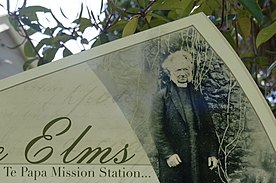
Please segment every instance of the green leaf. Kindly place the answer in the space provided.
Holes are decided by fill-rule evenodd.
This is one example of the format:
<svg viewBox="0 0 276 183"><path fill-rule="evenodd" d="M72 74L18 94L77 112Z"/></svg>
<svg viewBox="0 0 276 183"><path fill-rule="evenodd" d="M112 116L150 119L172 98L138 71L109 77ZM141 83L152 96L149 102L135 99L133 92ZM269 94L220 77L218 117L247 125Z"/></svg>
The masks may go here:
<svg viewBox="0 0 276 183"><path fill-rule="evenodd" d="M26 17L28 20L33 21L38 21L38 18L36 12L27 12L27 13L23 11L24 9L28 7L25 7L23 8L19 11L21 17ZM22 14L21 11L22 11L24 12Z"/></svg>
<svg viewBox="0 0 276 183"><path fill-rule="evenodd" d="M107 35L102 33L102 34L99 35L96 40L92 45L91 48L101 45L105 43L109 42L109 40L107 36Z"/></svg>
<svg viewBox="0 0 276 183"><path fill-rule="evenodd" d="M82 32L84 32L85 29L89 27L92 27L93 25L90 19L86 18L81 18L76 20L72 23L76 23L79 24L79 30Z"/></svg>
<svg viewBox="0 0 276 183"><path fill-rule="evenodd" d="M39 24L33 23L30 25L31 28L38 32L41 32L41 28L40 28Z"/></svg>
<svg viewBox="0 0 276 183"><path fill-rule="evenodd" d="M44 43L40 41L36 46L35 49L39 52L41 48L45 45Z"/></svg>
<svg viewBox="0 0 276 183"><path fill-rule="evenodd" d="M65 47L65 49L63 51L63 57L65 57L69 56L73 54L69 49Z"/></svg>
<svg viewBox="0 0 276 183"><path fill-rule="evenodd" d="M30 19L29 19L26 17L22 17L21 20L22 21L24 25L26 25L39 32L41 32L41 30L40 26L38 22L34 23L31 22Z"/></svg>
<svg viewBox="0 0 276 183"><path fill-rule="evenodd" d="M181 8L182 6L181 10L179 9L176 10L176 12L180 17L184 17L188 16L191 12L194 6L194 0L181 0L181 5L182 3Z"/></svg>
<svg viewBox="0 0 276 183"><path fill-rule="evenodd" d="M159 0L157 1L152 5L151 10L169 10L182 9L182 3L178 0L172 0L174 1L170 0L172 1L168 0Z"/></svg>
<svg viewBox="0 0 276 183"><path fill-rule="evenodd" d="M92 44L91 48L98 46L102 44L100 39L99 36L93 44Z"/></svg>
<svg viewBox="0 0 276 183"><path fill-rule="evenodd" d="M123 9L122 11L122 9L117 7L113 1L109 0L106 2L108 2L108 6L107 4L108 10L109 8L111 12L116 12L117 11L121 16L125 16L126 18L127 15ZM93 16L93 12L91 11L92 16Z"/></svg>
<svg viewBox="0 0 276 183"><path fill-rule="evenodd" d="M143 8L146 6L146 1L144 0L138 0L139 5Z"/></svg>
<svg viewBox="0 0 276 183"><path fill-rule="evenodd" d="M70 40L71 38L72 40L72 36L70 35L65 34L57 36L58 37L60 41L64 42L64 43Z"/></svg>
<svg viewBox="0 0 276 183"><path fill-rule="evenodd" d="M89 44L88 40L85 38L84 37L81 41L82 44Z"/></svg>
<svg viewBox="0 0 276 183"><path fill-rule="evenodd" d="M49 48L47 49L43 52L44 58L47 62L51 62L54 58L59 48Z"/></svg>
<svg viewBox="0 0 276 183"><path fill-rule="evenodd" d="M40 45L40 43L44 45L52 45L53 44L52 41L53 38L46 38L42 39L39 43Z"/></svg>
<svg viewBox="0 0 276 183"><path fill-rule="evenodd" d="M37 65L39 66L49 63L46 59L45 61L45 58L40 58L38 61Z"/></svg>
<svg viewBox="0 0 276 183"><path fill-rule="evenodd" d="M240 34L244 37L245 40L250 36L251 32L251 21L250 16L249 16L247 11L243 10L238 10L237 15L238 19L237 23L238 21L239 30Z"/></svg>
<svg viewBox="0 0 276 183"><path fill-rule="evenodd" d="M36 56L35 58L33 58L26 60L24 64L23 65L23 69L24 71L28 70L33 62L37 60Z"/></svg>
<svg viewBox="0 0 276 183"><path fill-rule="evenodd" d="M116 30L117 31L123 30L123 29L126 25L128 22L127 20L120 20L114 24L110 27L108 28L108 32L111 32Z"/></svg>
<svg viewBox="0 0 276 183"><path fill-rule="evenodd" d="M105 34L100 34L99 39L100 37L101 44L103 44L109 42L108 36Z"/></svg>
<svg viewBox="0 0 276 183"><path fill-rule="evenodd" d="M150 13L147 15L151 15L151 16L160 20L163 20L164 22L168 22L167 23L172 21L172 19L169 19L167 16L161 15L154 13Z"/></svg>
<svg viewBox="0 0 276 183"><path fill-rule="evenodd" d="M25 25L31 26L32 23L31 22L27 17L22 17L21 20Z"/></svg>
<svg viewBox="0 0 276 183"><path fill-rule="evenodd" d="M152 16L148 15L146 15L145 20L145 22L146 20L149 24L152 18Z"/></svg>
<svg viewBox="0 0 276 183"><path fill-rule="evenodd" d="M203 0L199 1L197 5L199 6L198 8L194 10L192 14L197 14L195 13L203 12L207 15L212 15L213 11L215 11L219 9L220 9L220 1L216 0Z"/></svg>
<svg viewBox="0 0 276 183"><path fill-rule="evenodd" d="M30 28L26 30L27 34L30 36L37 32L37 31L32 28Z"/></svg>
<svg viewBox="0 0 276 183"><path fill-rule="evenodd" d="M66 33L60 33L62 34L55 36L57 37L52 38L52 44L55 44L61 42L65 43L66 42L70 40L71 38L72 40L72 36L70 35L64 34Z"/></svg>
<svg viewBox="0 0 276 183"><path fill-rule="evenodd" d="M50 12L50 9L40 6L27 6L29 7L25 7L20 10L20 13L24 13L37 12Z"/></svg>
<svg viewBox="0 0 276 183"><path fill-rule="evenodd" d="M274 22L274 23L267 27L262 29L261 30L258 34L256 40L256 44L257 48L263 43L267 41L273 36L276 34L276 22Z"/></svg>
<svg viewBox="0 0 276 183"><path fill-rule="evenodd" d="M168 17L169 18L172 20L176 20L180 18L179 17L176 11L177 10L171 10L170 12L169 10Z"/></svg>
<svg viewBox="0 0 276 183"><path fill-rule="evenodd" d="M168 23L163 20L158 19L154 19L153 21L152 19L150 23L151 27L155 27L166 23Z"/></svg>
<svg viewBox="0 0 276 183"><path fill-rule="evenodd" d="M272 76L275 77L276 77L276 70L274 68L272 71Z"/></svg>
<svg viewBox="0 0 276 183"><path fill-rule="evenodd" d="M29 41L25 41L27 42L24 44L24 52L25 56L29 57L33 57L36 56L36 53L32 46L32 45Z"/></svg>
<svg viewBox="0 0 276 183"><path fill-rule="evenodd" d="M52 31L51 28L47 27L44 31L43 33L47 35L51 35L50 36L52 35Z"/></svg>
<svg viewBox="0 0 276 183"><path fill-rule="evenodd" d="M243 58L254 57L255 55L253 51L248 51L250 52L247 52L240 54L240 57Z"/></svg>
<svg viewBox="0 0 276 183"><path fill-rule="evenodd" d="M138 8L129 8L128 7L127 12L134 13L139 13L140 11L140 9Z"/></svg>
<svg viewBox="0 0 276 183"><path fill-rule="evenodd" d="M260 66L268 66L269 65L269 61L267 57L263 56L259 56L255 58L255 63L256 63Z"/></svg>
<svg viewBox="0 0 276 183"><path fill-rule="evenodd" d="M133 18L128 22L124 28L122 35L122 37L125 37L135 33L138 23L138 16L133 16L135 17L131 17Z"/></svg>
<svg viewBox="0 0 276 183"><path fill-rule="evenodd" d="M267 24L267 20L265 16L264 16L260 7L257 1L258 0L240 0L240 2L250 13L257 21L260 25L265 26Z"/></svg>

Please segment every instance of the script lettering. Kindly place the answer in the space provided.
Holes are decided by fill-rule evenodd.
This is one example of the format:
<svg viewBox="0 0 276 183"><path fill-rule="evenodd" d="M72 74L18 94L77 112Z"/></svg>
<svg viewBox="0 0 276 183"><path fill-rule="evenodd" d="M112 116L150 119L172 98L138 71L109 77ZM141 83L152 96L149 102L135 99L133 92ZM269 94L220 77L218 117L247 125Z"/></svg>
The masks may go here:
<svg viewBox="0 0 276 183"><path fill-rule="evenodd" d="M83 139L88 133L92 127L90 124L76 139L73 143L60 154L60 156L63 156L62 163L85 163L89 164L98 161L98 163L104 164L109 162L113 162L115 164L122 164L132 159L136 154L129 155L128 149L129 145L125 144L120 150L116 151L110 147L104 147L106 148L98 147L87 147L80 151L81 152L70 159L71 152L76 152L76 147ZM53 136L59 136L65 134L71 127L71 119L67 117L60 117L51 121L44 127L42 135L37 137L30 141L26 147L25 152L25 157L28 162L33 164L37 164L45 162L52 156L55 151L53 147L48 145L41 148L36 152L34 153L32 158L34 158L37 160L32 160L30 157L31 152L37 145L42 143L46 141L50 141L54 140ZM49 134L48 131L51 128L53 128L54 124L65 120L68 123L61 132L59 132L56 134ZM41 157L38 156L41 155Z"/></svg>
<svg viewBox="0 0 276 183"><path fill-rule="evenodd" d="M4 147L0 147L0 155L2 155L4 153L5 149ZM4 156L0 157L0 161L7 157L8 155L8 154L7 152Z"/></svg>

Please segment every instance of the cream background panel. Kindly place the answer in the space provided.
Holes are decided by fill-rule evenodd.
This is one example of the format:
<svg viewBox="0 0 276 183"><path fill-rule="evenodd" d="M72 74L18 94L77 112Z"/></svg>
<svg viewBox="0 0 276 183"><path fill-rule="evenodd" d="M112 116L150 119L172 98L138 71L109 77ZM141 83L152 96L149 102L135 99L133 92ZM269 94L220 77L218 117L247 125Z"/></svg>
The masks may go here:
<svg viewBox="0 0 276 183"><path fill-rule="evenodd" d="M73 153L77 154L86 147L104 147L112 146L114 152L118 152L125 144L129 144L129 156L135 153L135 157L127 163L134 164L149 164L147 157L131 128L116 104L105 88L86 64L81 64L74 67L68 68L28 82L23 85L16 86L1 92L0 106L5 106L1 112L0 126L2 131L0 136L1 144L9 154L1 163L27 163L24 159L24 150L28 142L42 133L42 129L47 123L56 118L66 116L72 120L72 127L68 132L50 141L44 144L54 146L54 154L46 163L62 163L60 153L66 149L82 132L89 124L93 126L86 135ZM59 124L55 125L55 133L63 130L67 123L65 120ZM20 128L20 133L17 132Z"/></svg>

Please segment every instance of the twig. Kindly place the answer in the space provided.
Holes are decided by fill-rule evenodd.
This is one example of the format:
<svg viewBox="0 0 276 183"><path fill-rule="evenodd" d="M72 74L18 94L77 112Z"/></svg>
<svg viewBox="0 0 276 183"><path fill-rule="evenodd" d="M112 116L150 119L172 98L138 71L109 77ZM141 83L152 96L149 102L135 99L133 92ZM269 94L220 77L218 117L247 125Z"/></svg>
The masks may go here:
<svg viewBox="0 0 276 183"><path fill-rule="evenodd" d="M239 39L238 32L238 28L237 23L238 25L237 20L234 20L235 33L236 41L236 52L239 56Z"/></svg>
<svg viewBox="0 0 276 183"><path fill-rule="evenodd" d="M106 33L110 23L111 23L111 20L114 15L112 14L110 15L109 15L108 19L107 19L105 27L102 29L102 32Z"/></svg>
<svg viewBox="0 0 276 183"><path fill-rule="evenodd" d="M224 24L224 20L225 8L225 0L222 0L222 5L221 18L221 22L219 26L219 30L220 29L222 28Z"/></svg>
<svg viewBox="0 0 276 183"><path fill-rule="evenodd" d="M148 9L157 1L155 0L151 1L144 9L144 12L148 11Z"/></svg>
<svg viewBox="0 0 276 183"><path fill-rule="evenodd" d="M38 56L39 60L43 60L43 59L38 52L35 47L33 43L32 42L32 41L27 32L24 28L24 27L21 22L19 18L20 17L16 17L17 22L18 20L19 25L23 31L25 35L25 37L29 42L31 46L36 54Z"/></svg>

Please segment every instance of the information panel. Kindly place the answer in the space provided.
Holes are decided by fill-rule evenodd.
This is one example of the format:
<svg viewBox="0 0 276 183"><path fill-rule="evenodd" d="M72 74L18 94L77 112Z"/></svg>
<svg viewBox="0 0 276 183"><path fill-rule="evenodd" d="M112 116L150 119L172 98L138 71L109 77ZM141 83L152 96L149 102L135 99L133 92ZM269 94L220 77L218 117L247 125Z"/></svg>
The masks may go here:
<svg viewBox="0 0 276 183"><path fill-rule="evenodd" d="M117 183L138 183L229 182L276 182L275 170L276 166L276 126L275 119L266 102L238 56L213 24L201 13L124 38L34 69L0 81L0 181L7 183L91 183Z"/></svg>

